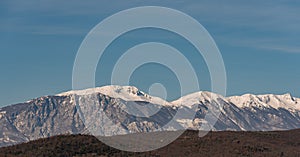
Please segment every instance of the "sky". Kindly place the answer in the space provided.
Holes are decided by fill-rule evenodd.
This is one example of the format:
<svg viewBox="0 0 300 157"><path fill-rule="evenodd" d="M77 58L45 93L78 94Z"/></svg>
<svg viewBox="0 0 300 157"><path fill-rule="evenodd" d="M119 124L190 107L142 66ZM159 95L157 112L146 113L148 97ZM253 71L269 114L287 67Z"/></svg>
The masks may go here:
<svg viewBox="0 0 300 157"><path fill-rule="evenodd" d="M57 94L72 89L72 70L77 51L81 43L89 31L100 22L107 17L125 9L142 6L161 6L175 9L183 12L194 18L206 28L217 44L223 58L227 75L227 96L249 93L256 94L265 94L269 93L278 94L290 93L296 97L300 97L300 69L300 42L300 2L296 0L292 1L287 0L245 1L240 0L218 1L210 0L206 1L168 0L163 1L159 0L104 1L94 0L89 1L75 0L71 1L51 0L42 0L38 1L30 0L5 0L0 2L0 73L0 107L26 101L40 96ZM96 85L101 86L109 84L113 65L124 52L131 47L144 42L161 42L175 47L187 57L197 72L200 84L200 90L211 90L209 71L201 55L197 54L197 50L188 41L176 34L162 30L149 28L132 31L122 35L107 48L98 64L96 75ZM180 87L175 75L167 67L153 63L148 63L136 69L131 77L130 84L136 86L142 90L147 92L152 83L162 83L168 91L167 100L173 100L180 97Z"/></svg>

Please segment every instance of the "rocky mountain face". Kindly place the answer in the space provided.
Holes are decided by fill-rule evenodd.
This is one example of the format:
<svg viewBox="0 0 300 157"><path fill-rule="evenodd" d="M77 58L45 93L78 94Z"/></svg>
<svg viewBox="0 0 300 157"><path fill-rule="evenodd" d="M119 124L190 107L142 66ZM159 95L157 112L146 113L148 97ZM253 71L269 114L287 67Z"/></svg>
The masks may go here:
<svg viewBox="0 0 300 157"><path fill-rule="evenodd" d="M159 98L151 96L131 86L107 86L103 87L77 91L72 91L52 96L45 96L23 103L0 108L0 147L19 143L60 134L90 134L104 136L109 136L140 132L149 132L165 130L169 130L192 129L196 130L201 129L202 124L208 125L213 130L261 130L265 131L274 130L284 130L300 128L300 99L292 97L290 94L280 95L249 95L235 96L226 98L216 94L208 92L199 92L188 95L172 102L167 102ZM220 110L220 115L212 115L218 118L217 122L213 126L205 116L212 110Z"/></svg>
<svg viewBox="0 0 300 157"><path fill-rule="evenodd" d="M0 146L3 146L37 139L43 137L47 137L59 134L78 133L82 132L84 130L84 126L77 112L75 105L73 105L71 100L69 96L47 96L39 98L26 102L27 103L18 104L2 108L0 111L2 113L0 117Z"/></svg>

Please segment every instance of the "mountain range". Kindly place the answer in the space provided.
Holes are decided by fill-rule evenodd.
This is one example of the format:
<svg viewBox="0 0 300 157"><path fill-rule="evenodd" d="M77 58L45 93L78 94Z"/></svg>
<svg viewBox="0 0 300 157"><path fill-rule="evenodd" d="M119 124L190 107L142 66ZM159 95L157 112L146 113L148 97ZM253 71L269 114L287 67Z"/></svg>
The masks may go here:
<svg viewBox="0 0 300 157"><path fill-rule="evenodd" d="M212 130L219 131L227 130L242 131L263 131L286 130L300 128L300 99L293 97L289 94L279 95L268 94L264 95L257 95L247 94L240 96L224 97L214 93L201 91L184 96L172 102L168 102L160 98L149 95L135 87L131 86L105 86L103 87L94 88L83 90L72 91L50 96L45 96L30 100L26 102L0 108L0 147L6 146L62 134L95 134L103 136L112 136L132 133L187 129L200 130L205 126ZM217 115L212 114L218 120L213 125L206 116L211 112L209 111L219 111Z"/></svg>

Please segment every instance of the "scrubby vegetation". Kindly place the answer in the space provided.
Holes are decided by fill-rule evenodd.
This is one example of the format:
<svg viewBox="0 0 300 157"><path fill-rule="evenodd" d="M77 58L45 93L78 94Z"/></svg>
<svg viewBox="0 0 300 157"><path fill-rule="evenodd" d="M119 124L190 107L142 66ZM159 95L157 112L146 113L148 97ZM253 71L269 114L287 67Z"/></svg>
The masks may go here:
<svg viewBox="0 0 300 157"><path fill-rule="evenodd" d="M228 131L222 132L210 132L204 137L200 138L197 131L186 131L182 136L172 143L165 147L154 151L141 153L124 152L110 147L97 140L95 137L86 135L63 135L42 139L4 148L0 148L0 156L5 156L9 157L14 156L50 156L62 156L60 157L69 156L83 157L104 156L138 156L142 157L159 156L182 156L189 157L187 156L197 157L216 156L220 157L235 156L286 156L290 157L295 156L300 156L300 130L292 130L290 131L266 132L232 132Z"/></svg>

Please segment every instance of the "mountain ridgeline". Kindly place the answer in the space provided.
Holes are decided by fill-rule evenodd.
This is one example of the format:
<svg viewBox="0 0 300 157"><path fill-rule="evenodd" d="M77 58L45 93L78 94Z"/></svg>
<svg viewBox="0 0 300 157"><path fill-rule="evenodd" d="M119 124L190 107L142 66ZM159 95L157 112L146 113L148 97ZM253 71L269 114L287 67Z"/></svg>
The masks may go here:
<svg viewBox="0 0 300 157"><path fill-rule="evenodd" d="M106 136L122 135L132 133L182 130L186 129L201 130L201 126L205 124L213 130L220 131L226 130L241 131L263 131L286 130L300 128L300 99L292 97L290 94L280 95L254 95L248 94L240 96L226 97L208 92L199 92L188 95L172 102L167 102L159 98L151 96L131 86L106 86L84 90L67 92L52 96L45 96L22 103L0 108L0 147L11 145L57 135L66 134L96 134ZM214 125L205 119L210 110L215 110L217 106L221 106L219 115L215 115L218 119ZM185 114L177 116L178 111Z"/></svg>

